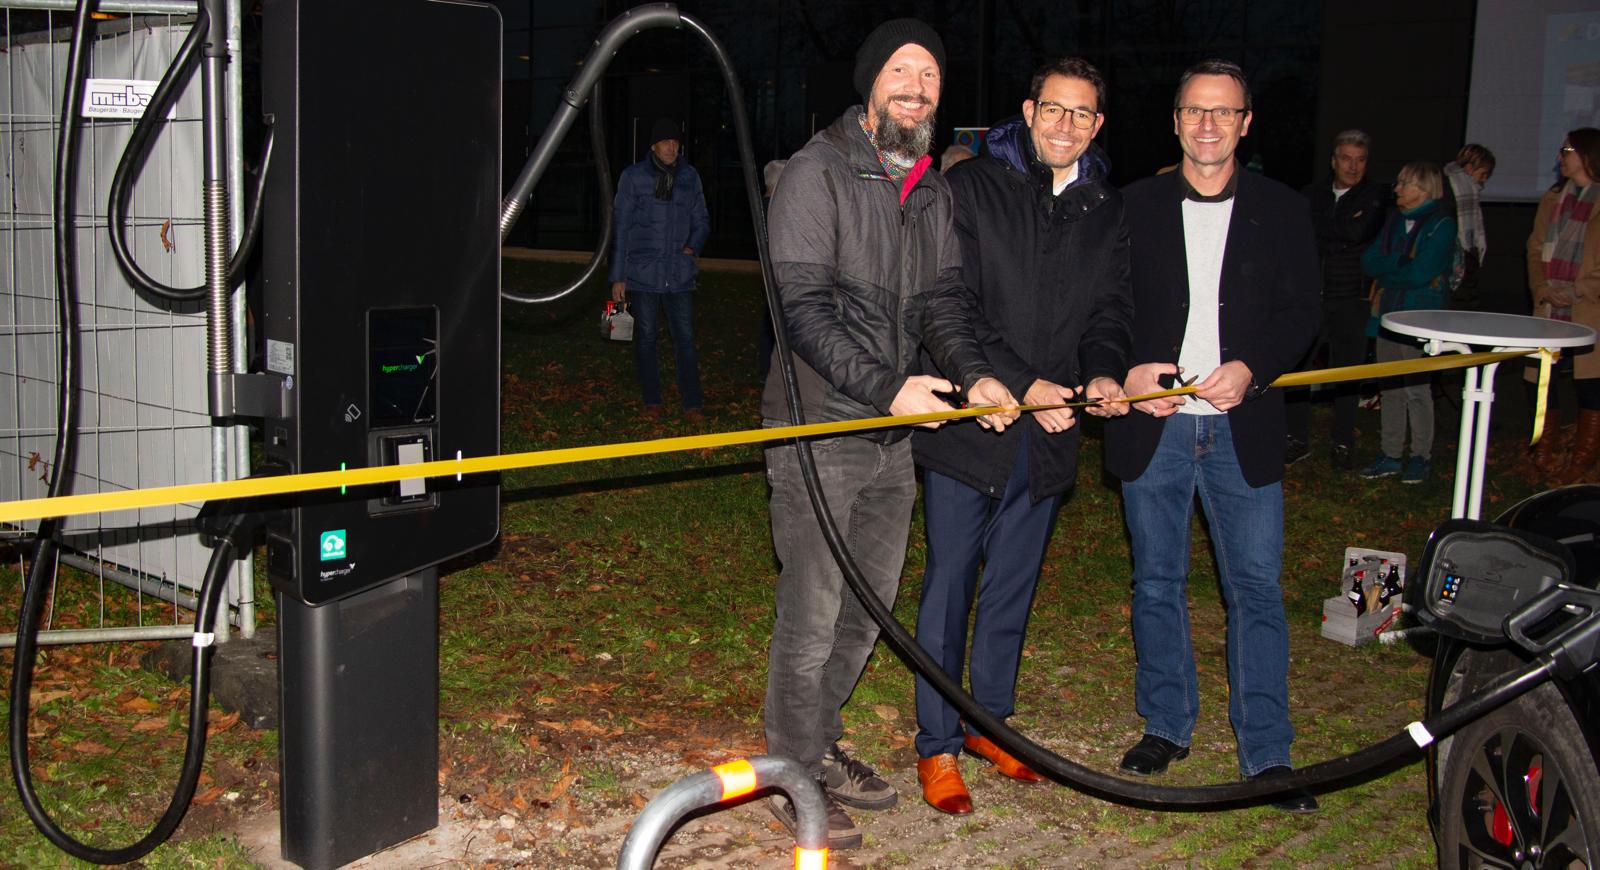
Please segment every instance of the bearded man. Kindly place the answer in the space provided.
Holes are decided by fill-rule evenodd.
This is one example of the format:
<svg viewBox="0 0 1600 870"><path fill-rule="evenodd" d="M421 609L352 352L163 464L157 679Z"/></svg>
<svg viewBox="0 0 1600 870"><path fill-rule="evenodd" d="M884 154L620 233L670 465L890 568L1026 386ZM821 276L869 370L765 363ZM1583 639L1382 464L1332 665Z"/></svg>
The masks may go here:
<svg viewBox="0 0 1600 870"><path fill-rule="evenodd" d="M858 50L854 81L867 103L849 109L790 160L770 208L770 251L797 372L806 423L948 410L943 393L962 391L970 402L1015 408L1015 401L984 358L968 318L974 306L963 282L949 185L928 167L946 53L938 35L922 21L898 18L876 27ZM780 564L765 710L767 752L796 759L818 779L829 800L829 847L841 850L860 846L861 833L842 806L883 810L896 804L897 791L864 762L851 757L837 744L843 733L842 711L868 660L879 630L851 591L826 545L800 473L796 447L789 442L766 449L774 548ZM812 447L828 508L875 595L890 606L899 587L916 490L911 445L906 429L890 429L816 441ZM765 426L793 424L776 358L763 395ZM918 346L924 346L947 378L918 374ZM774 797L771 811L792 831L796 823L792 804ZM1002 409L979 421L999 431L1017 415Z"/></svg>

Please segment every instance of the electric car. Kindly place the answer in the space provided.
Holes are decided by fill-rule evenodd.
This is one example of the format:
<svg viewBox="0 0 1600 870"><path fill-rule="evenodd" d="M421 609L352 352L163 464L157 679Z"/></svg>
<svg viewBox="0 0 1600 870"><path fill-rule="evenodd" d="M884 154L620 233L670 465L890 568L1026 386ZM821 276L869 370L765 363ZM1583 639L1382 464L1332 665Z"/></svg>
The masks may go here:
<svg viewBox="0 0 1600 870"><path fill-rule="evenodd" d="M1432 748L1427 758L1430 814L1442 868L1596 868L1600 850L1600 671L1591 662L1586 670L1566 678L1559 676L1469 724ZM1600 486L1582 485L1551 490L1521 502L1501 515L1493 525L1541 536L1570 552L1568 583L1594 590L1600 577ZM1459 699L1469 697L1495 677L1532 661L1532 655L1503 636L1465 640L1442 628L1426 698L1429 716ZM1443 577L1445 585L1432 585L1434 599L1450 597L1449 578L1429 564L1442 530L1463 521L1451 521L1436 532L1417 578L1425 582ZM1472 566L1461 564L1454 589L1471 582Z"/></svg>

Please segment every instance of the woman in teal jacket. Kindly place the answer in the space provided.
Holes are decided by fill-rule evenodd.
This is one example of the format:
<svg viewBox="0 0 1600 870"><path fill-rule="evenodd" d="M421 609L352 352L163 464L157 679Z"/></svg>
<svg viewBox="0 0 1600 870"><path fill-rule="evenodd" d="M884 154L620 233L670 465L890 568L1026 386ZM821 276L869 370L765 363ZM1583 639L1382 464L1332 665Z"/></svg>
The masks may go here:
<svg viewBox="0 0 1600 870"><path fill-rule="evenodd" d="M1396 311L1446 308L1448 281L1457 252L1455 219L1441 205L1443 178L1438 165L1428 162L1410 162L1400 169L1394 186L1396 205L1378 239L1362 254L1363 273L1375 279L1375 315ZM1434 426L1434 412L1428 375L1404 378L1398 385L1381 391L1381 454L1361 472L1369 480L1401 474L1401 483L1422 483L1429 469ZM1396 342L1378 333L1376 357L1379 362L1419 358L1422 350L1412 341ZM1408 422L1411 435L1410 456L1402 463Z"/></svg>

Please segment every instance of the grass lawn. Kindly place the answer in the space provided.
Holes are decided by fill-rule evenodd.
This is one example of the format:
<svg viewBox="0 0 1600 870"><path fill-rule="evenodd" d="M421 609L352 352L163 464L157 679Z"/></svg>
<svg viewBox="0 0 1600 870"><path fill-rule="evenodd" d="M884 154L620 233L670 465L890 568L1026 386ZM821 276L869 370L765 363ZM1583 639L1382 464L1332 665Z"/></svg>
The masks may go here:
<svg viewBox="0 0 1600 870"><path fill-rule="evenodd" d="M501 819L491 851L447 865L614 866L623 826L654 790L703 765L758 750L774 579L761 452L752 446L509 472L503 477L502 539L478 561L441 581L441 794L452 816ZM1322 813L1301 819L1263 809L1170 815L1107 804L1060 786L1010 791L983 778L979 814L948 825L910 792L894 812L863 820L868 846L852 860L867 866L1237 866L1432 866L1420 764L1324 798ZM1387 736L1419 716L1429 658L1409 645L1346 647L1318 636L1322 599L1336 593L1343 549L1352 545L1404 551L1417 558L1430 528L1448 516L1451 462L1437 461L1432 479L1414 488L1333 473L1324 441L1286 477L1285 602L1291 626L1291 698L1300 764L1335 757ZM539 307L505 306L502 451L516 452L757 426L756 340L763 314L756 275L707 273L697 294L697 328L708 419L691 423L673 405L670 345L662 343L668 410L659 420L639 417L631 347L598 337L599 286L577 300ZM1132 703L1133 652L1128 621L1129 559L1119 491L1100 472L1101 427L1089 422L1078 488L1061 510L1032 616L1013 725L1061 754L1108 771L1141 731ZM137 668L141 644L47 649L36 689L33 738L36 775L50 810L97 843L125 844L152 821L178 769L185 690ZM203 802L147 867L219 867L249 863L232 833L241 819L276 804L276 734L245 729L218 710ZM1161 780L1168 785L1236 779L1233 739L1228 726L1222 607L1203 523L1195 522L1191 602L1203 706L1193 754ZM914 788L912 678L892 653L880 648L846 712L847 740L906 791ZM695 830L703 846L663 856L663 866L777 866L784 852L748 809ZM71 866L32 829L9 789L0 790L0 865ZM1493 448L1483 508L1490 517L1533 489L1509 470L1519 446L1505 442ZM913 622L924 552L919 508L896 612L904 625ZM506 287L534 293L578 268L507 259ZM1376 452L1376 414L1362 411L1359 457ZM1442 414L1435 457L1454 457L1453 424ZM60 594L60 612L97 605L73 591L69 578ZM16 604L15 569L0 582L0 599Z"/></svg>

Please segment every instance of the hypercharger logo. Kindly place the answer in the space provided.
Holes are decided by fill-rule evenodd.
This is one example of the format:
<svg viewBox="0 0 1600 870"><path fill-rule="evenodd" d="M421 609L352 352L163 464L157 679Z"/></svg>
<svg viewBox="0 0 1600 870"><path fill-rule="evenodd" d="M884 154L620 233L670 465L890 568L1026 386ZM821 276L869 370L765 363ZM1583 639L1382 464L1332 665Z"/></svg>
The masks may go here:
<svg viewBox="0 0 1600 870"><path fill-rule="evenodd" d="M159 82L150 80L106 79L89 79L85 84L81 113L86 117L117 118L138 118L142 116Z"/></svg>

